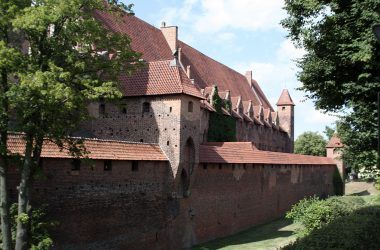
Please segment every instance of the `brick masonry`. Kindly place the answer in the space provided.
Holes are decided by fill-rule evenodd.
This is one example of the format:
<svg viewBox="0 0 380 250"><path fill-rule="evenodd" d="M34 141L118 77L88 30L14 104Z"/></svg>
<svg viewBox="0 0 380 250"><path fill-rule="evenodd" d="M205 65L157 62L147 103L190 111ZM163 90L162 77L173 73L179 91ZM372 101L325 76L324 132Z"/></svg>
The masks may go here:
<svg viewBox="0 0 380 250"><path fill-rule="evenodd" d="M195 165L191 177L188 196L175 195L177 189L172 186L171 168L168 162L138 162L138 171L132 171L132 161L112 161L112 171L104 171L104 162L99 160L88 163L83 163L79 171L71 171L71 159L44 159L43 164L45 178L35 180L32 195L35 204L48 204L51 217L61 223L53 234L57 248L83 249L177 249L197 244L219 237L229 235L281 216L298 200L309 195L327 196L333 194L332 179L334 166L235 164L203 164ZM12 195L16 195L15 189L18 173L14 168L11 177Z"/></svg>

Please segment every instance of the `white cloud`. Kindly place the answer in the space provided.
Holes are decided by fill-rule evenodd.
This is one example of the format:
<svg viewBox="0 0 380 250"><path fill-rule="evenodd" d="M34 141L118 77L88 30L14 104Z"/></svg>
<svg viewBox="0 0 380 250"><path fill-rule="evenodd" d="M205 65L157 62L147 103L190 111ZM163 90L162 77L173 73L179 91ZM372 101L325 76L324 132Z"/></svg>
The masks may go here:
<svg viewBox="0 0 380 250"><path fill-rule="evenodd" d="M216 32L226 28L236 28L254 31L271 29L279 27L279 22L284 16L284 12L282 9L283 1L275 0L238 0L240 1L232 0L200 0L201 7L201 11L195 22L196 30L202 32Z"/></svg>
<svg viewBox="0 0 380 250"><path fill-rule="evenodd" d="M286 62L293 61L296 59L298 59L302 58L305 54L306 53L304 49L300 48L296 48L291 41L292 40L286 39L280 44L280 47L277 52L277 60L282 62Z"/></svg>
<svg viewBox="0 0 380 250"><path fill-rule="evenodd" d="M179 7L174 7L164 8L161 12L161 16L163 16L167 22L174 25L189 26L195 32L206 32L215 33L227 29L240 29L254 31L261 30L276 29L280 28L279 22L285 15L283 8L282 10L283 1L277 0L267 0L265 1L259 0L187 0Z"/></svg>

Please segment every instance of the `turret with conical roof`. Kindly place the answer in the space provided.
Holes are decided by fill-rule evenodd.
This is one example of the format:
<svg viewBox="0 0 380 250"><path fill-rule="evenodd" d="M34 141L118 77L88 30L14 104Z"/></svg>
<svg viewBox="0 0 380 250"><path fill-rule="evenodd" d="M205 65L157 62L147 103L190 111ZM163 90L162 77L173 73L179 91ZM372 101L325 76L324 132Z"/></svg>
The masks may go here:
<svg viewBox="0 0 380 250"><path fill-rule="evenodd" d="M280 98L276 104L278 108L278 111L279 125L283 130L287 132L290 139L289 147L288 151L293 152L294 144L294 107L295 105L287 89L284 89L281 94Z"/></svg>

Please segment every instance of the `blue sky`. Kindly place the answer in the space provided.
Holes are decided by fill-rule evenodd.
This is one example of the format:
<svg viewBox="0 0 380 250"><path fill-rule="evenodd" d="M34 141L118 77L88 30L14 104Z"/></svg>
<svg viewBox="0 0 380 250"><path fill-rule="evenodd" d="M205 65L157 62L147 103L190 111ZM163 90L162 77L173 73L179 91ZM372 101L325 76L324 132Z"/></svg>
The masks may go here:
<svg viewBox="0 0 380 250"><path fill-rule="evenodd" d="M253 76L258 82L274 108L281 91L285 88L289 89L291 95L296 105L295 110L295 137L305 131L318 131L322 133L326 125L332 125L336 119L334 116L316 111L311 100L305 100L304 93L295 89L301 85L296 78L297 69L294 60L302 56L304 52L300 49L296 49L286 37L287 32L279 24L280 20L287 16L283 8L283 0L160 0L132 0L136 16L159 28L161 23L165 21L167 25L175 25L179 27L179 38L205 54L230 67L242 73L248 70L253 70Z"/></svg>

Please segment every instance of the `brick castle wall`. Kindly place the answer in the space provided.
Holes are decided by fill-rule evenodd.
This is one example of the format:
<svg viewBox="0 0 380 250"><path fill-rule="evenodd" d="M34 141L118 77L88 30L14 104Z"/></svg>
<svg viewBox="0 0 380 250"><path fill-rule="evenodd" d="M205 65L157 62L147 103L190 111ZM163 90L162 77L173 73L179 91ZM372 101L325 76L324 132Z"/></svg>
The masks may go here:
<svg viewBox="0 0 380 250"><path fill-rule="evenodd" d="M334 166L308 166L237 164L199 164L194 168L189 189L190 197L173 196L171 170L168 162L139 162L137 171L132 171L132 161L112 161L112 171L104 171L104 161L97 161L82 165L80 171L71 171L71 160L55 159L44 159L43 164L45 178L35 181L32 194L34 205L48 204L50 217L61 223L52 234L57 248L84 249L178 249L235 233L282 216L298 200L311 195L325 196L333 194L332 178ZM17 195L15 187L18 181L18 173L14 168L10 175L13 198Z"/></svg>

